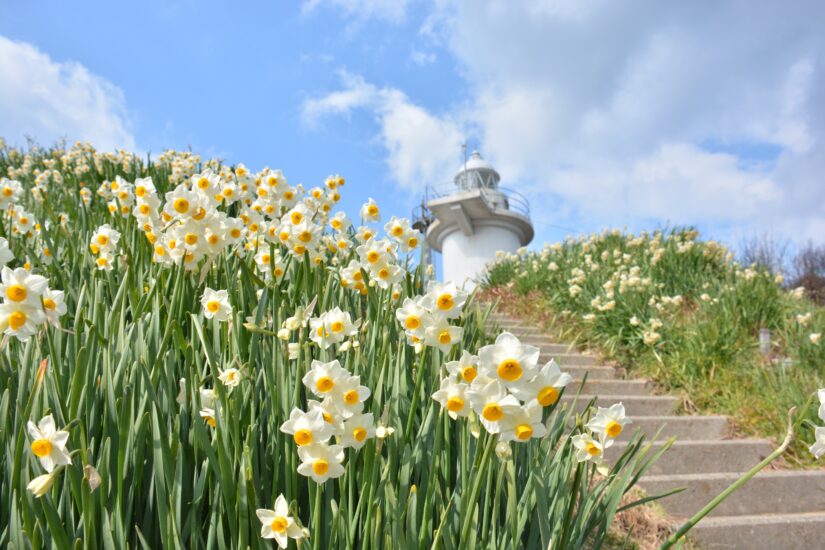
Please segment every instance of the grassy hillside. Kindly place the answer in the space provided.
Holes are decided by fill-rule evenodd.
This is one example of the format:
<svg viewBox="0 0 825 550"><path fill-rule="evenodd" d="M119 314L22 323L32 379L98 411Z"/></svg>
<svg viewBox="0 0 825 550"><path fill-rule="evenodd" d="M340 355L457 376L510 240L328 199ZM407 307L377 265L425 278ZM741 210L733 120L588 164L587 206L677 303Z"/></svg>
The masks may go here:
<svg viewBox="0 0 825 550"><path fill-rule="evenodd" d="M825 375L825 342L819 336L825 332L825 310L809 301L802 290L783 290L782 279L754 266L739 266L725 247L713 241L700 241L695 230L680 229L667 232L628 234L616 230L547 246L542 251L500 256L490 268L485 283L488 292L502 298L502 306L544 320L547 326L567 338L600 350L607 357L618 361L636 375L650 376L665 390L681 393L686 411L731 415L740 434L778 437L784 432L785 414L790 407L801 404L811 392L822 386ZM813 463L802 441L798 440L788 457L792 465L803 466ZM770 350L764 355L759 348L759 329L771 330ZM815 409L804 412L818 424Z"/></svg>

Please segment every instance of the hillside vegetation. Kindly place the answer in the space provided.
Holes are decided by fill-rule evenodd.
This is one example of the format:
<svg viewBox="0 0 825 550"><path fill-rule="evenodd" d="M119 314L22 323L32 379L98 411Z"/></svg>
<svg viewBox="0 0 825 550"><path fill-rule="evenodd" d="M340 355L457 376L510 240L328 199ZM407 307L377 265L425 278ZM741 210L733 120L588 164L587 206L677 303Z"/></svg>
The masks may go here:
<svg viewBox="0 0 825 550"><path fill-rule="evenodd" d="M825 372L825 343L820 338L825 329L825 310L808 300L803 289L785 290L781 278L755 266L739 266L729 251L717 242L699 240L695 229L677 229L634 235L615 230L545 246L541 251L501 255L488 271L484 287L502 300L501 307L542 320L560 336L599 350L607 358L614 359L634 373L651 377L665 390L682 394L686 412L729 414L741 435L782 436L787 409L802 403L822 383ZM802 441L798 440L788 457L792 464L800 466L813 462ZM762 328L770 331L769 349L760 350L759 339ZM803 411L812 421L817 422L815 410Z"/></svg>

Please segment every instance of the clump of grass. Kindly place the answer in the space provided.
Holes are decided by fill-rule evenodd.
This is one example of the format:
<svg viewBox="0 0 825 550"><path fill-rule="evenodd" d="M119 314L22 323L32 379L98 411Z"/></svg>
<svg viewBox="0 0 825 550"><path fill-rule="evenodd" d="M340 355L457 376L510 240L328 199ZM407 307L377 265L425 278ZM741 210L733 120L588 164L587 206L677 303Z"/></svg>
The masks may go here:
<svg viewBox="0 0 825 550"><path fill-rule="evenodd" d="M541 310L545 324L562 336L597 349L638 375L649 376L665 390L680 392L689 412L724 414L733 418L736 431L743 435L779 438L784 432L785 412L823 385L825 374L825 340L819 340L825 329L825 310L807 299L801 289L785 290L781 278L757 267L737 265L731 253L717 242L699 240L695 229L678 229L635 235L612 231L547 246L541 251L503 256L489 269L484 286L502 296L502 303L529 310ZM803 442L797 439L787 456L793 466L805 467L814 463ZM763 329L771 330L772 338L767 355L759 351L759 332ZM800 413L817 424L816 410L810 409Z"/></svg>

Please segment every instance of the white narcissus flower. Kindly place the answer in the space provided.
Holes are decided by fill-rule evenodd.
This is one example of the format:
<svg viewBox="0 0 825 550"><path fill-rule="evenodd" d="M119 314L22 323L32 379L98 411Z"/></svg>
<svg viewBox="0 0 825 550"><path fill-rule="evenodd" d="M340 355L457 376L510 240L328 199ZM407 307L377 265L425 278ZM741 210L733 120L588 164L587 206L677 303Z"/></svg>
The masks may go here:
<svg viewBox="0 0 825 550"><path fill-rule="evenodd" d="M484 346L479 351L479 361L481 373L492 378L497 378L510 390L526 385L536 375L536 366L540 352L539 347L521 344L518 338L508 332L502 332L496 339L495 344Z"/></svg>
<svg viewBox="0 0 825 550"><path fill-rule="evenodd" d="M261 537L267 539L275 539L278 545L282 548L287 548L288 542L288 538L301 539L303 534L301 529L295 522L292 516L289 515L289 508L285 498L282 494L277 497L274 505L274 509L256 509L256 515L262 524Z"/></svg>
<svg viewBox="0 0 825 550"><path fill-rule="evenodd" d="M360 210L360 216L364 221L373 222L378 222L381 220L379 207L373 199L369 198L367 202L363 204Z"/></svg>
<svg viewBox="0 0 825 550"><path fill-rule="evenodd" d="M236 368L230 368L225 370L221 371L218 377L221 382L227 387L232 388L238 386L241 380L242 376L240 371Z"/></svg>
<svg viewBox="0 0 825 550"><path fill-rule="evenodd" d="M217 425L216 414L214 408L205 407L200 410L199 414L210 427L215 428Z"/></svg>
<svg viewBox="0 0 825 550"><path fill-rule="evenodd" d="M504 416L499 423L500 427L500 441L526 442L533 438L539 438L543 437L547 434L547 430L542 421L542 407L537 401L533 400L522 406L504 408Z"/></svg>
<svg viewBox="0 0 825 550"><path fill-rule="evenodd" d="M314 394L322 398L331 395L336 385L344 379L349 374L346 370L342 368L338 360L334 360L326 363L313 359L310 370L305 375L302 380L303 384Z"/></svg>
<svg viewBox="0 0 825 550"><path fill-rule="evenodd" d="M625 409L622 403L617 403L608 408L598 407L595 416L590 419L586 426L589 430L600 435L600 437L615 438L621 434L625 426L631 423L631 420L625 416Z"/></svg>
<svg viewBox="0 0 825 550"><path fill-rule="evenodd" d="M614 443L614 439L608 439L603 443L595 439L589 434L580 434L572 437L572 445L577 449L576 456L577 461L593 461L599 463L603 460L603 452Z"/></svg>
<svg viewBox="0 0 825 550"><path fill-rule="evenodd" d="M816 459L819 459L825 452L825 427L816 427L815 432L815 442L809 447L809 451L813 454Z"/></svg>
<svg viewBox="0 0 825 550"><path fill-rule="evenodd" d="M452 377L442 378L439 390L432 394L432 398L439 403L442 407L447 409L449 416L454 419L468 416L471 409L467 393L469 388L467 384L454 380Z"/></svg>
<svg viewBox="0 0 825 550"><path fill-rule="evenodd" d="M821 420L825 421L825 388L821 388L823 389L819 389L817 393L820 404L819 410L818 411L818 415Z"/></svg>
<svg viewBox="0 0 825 550"><path fill-rule="evenodd" d="M344 422L343 429L343 433L340 442L344 447L351 447L355 449L359 449L366 443L368 439L375 437L376 430L372 413L362 413L354 415Z"/></svg>
<svg viewBox="0 0 825 550"><path fill-rule="evenodd" d="M26 305L36 307L41 306L41 296L47 288L48 282L45 277L38 275L34 275L22 267L13 270L7 267L3 267L0 273L2 273L2 283L0 283L0 297L10 304Z"/></svg>
<svg viewBox="0 0 825 550"><path fill-rule="evenodd" d="M63 315L67 312L67 307L65 301L65 296L63 291L47 289L43 292L42 299L43 310L46 316L47 321L54 326L59 326L59 317Z"/></svg>
<svg viewBox="0 0 825 550"><path fill-rule="evenodd" d="M431 325L426 328L424 332L424 343L429 346L438 348L443 353L449 353L450 349L456 344L460 342L463 334L463 327L449 325L447 318L439 318Z"/></svg>
<svg viewBox="0 0 825 550"><path fill-rule="evenodd" d="M481 380L477 379L468 393L473 410L478 414L480 420L485 429L492 434L500 433L500 422L504 417L507 410L521 405L514 396L508 394L506 390L499 380L491 379Z"/></svg>
<svg viewBox="0 0 825 550"><path fill-rule="evenodd" d="M432 324L433 320L430 313L423 303L423 296L412 298L405 298L400 308L396 310L396 318L403 327L408 335L413 335L422 340L426 327Z"/></svg>
<svg viewBox="0 0 825 550"><path fill-rule="evenodd" d="M11 303L6 303L0 304L0 331L16 337L23 342L36 333L38 325L42 324L45 320L45 315L41 309L31 305Z"/></svg>
<svg viewBox="0 0 825 550"><path fill-rule="evenodd" d="M545 408L554 404L558 401L560 394L560 390L572 381L572 377L569 374L561 372L555 361L552 359L542 367L537 374L531 381L529 385L524 386L520 386L513 388L513 394L524 402L534 399Z"/></svg>
<svg viewBox="0 0 825 550"><path fill-rule="evenodd" d="M56 466L71 464L71 458L66 447L69 435L67 431L56 430L54 419L51 415L47 415L36 425L30 420L27 425L28 433L32 441L31 446L32 453L38 458L43 468L48 472L52 472Z"/></svg>
<svg viewBox="0 0 825 550"><path fill-rule="evenodd" d="M232 307L229 302L227 290L213 290L207 286L201 299L201 303L203 307L204 317L208 319L214 318L219 321L226 321L231 317L232 311Z"/></svg>
<svg viewBox="0 0 825 550"><path fill-rule="evenodd" d="M809 339L812 344L817 345L819 342L821 338L821 333L812 333L809 335Z"/></svg>
<svg viewBox="0 0 825 550"><path fill-rule="evenodd" d="M341 411L342 415L346 418L359 413L363 410L363 403L371 395L371 391L366 386L360 385L360 376L352 376L346 375L339 380L331 394L331 397L335 407Z"/></svg>
<svg viewBox="0 0 825 550"><path fill-rule="evenodd" d="M452 282L440 283L432 281L428 284L427 293L428 301L431 301L433 313L441 315L449 319L456 318L460 316L462 308L467 300L468 294L464 291L460 289Z"/></svg>
<svg viewBox="0 0 825 550"><path fill-rule="evenodd" d="M292 435L295 443L299 447L317 443L324 443L329 440L333 433L333 428L331 424L325 420L324 414L322 410L316 409L305 412L297 408L292 408L289 419L282 424L280 428L281 432Z"/></svg>
<svg viewBox="0 0 825 550"><path fill-rule="evenodd" d="M466 350L463 350L461 358L457 361L453 361L446 363L445 367L450 374L458 378L468 384L472 383L477 379L478 373L478 366L479 358L471 354Z"/></svg>
<svg viewBox="0 0 825 550"><path fill-rule="evenodd" d="M298 454L302 463L298 466L297 471L302 475L310 477L317 483L324 483L327 479L340 477L345 470L342 464L344 457L344 451L342 446L338 445L328 445L319 443L310 445L298 447Z"/></svg>
<svg viewBox="0 0 825 550"><path fill-rule="evenodd" d="M186 378L179 378L179 392L176 398L176 402L181 406L184 406L186 403Z"/></svg>

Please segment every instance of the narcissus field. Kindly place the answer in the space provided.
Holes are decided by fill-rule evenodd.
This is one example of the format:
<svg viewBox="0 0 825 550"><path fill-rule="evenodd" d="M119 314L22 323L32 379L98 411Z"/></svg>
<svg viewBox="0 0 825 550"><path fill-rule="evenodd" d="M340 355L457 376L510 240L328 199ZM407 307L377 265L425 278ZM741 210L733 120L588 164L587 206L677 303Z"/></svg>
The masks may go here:
<svg viewBox="0 0 825 550"><path fill-rule="evenodd" d="M610 448L614 438L633 426L620 403L578 417L558 404L561 393L578 391L555 362L539 363L539 349L487 328L488 307L457 285L437 282L420 262L422 239L406 219L388 215L371 199L350 216L336 207L347 181L337 174L311 185L293 185L278 169L231 166L187 152L168 151L151 160L126 152L102 153L83 143L67 148L0 149L0 263L2 267L0 290L0 546L7 548L371 548L597 548L612 540L611 523L618 510L639 504L629 491L654 457L638 435L622 454Z"/></svg>

